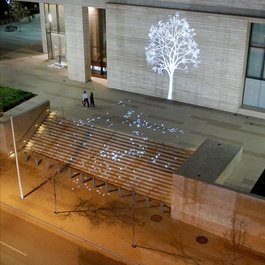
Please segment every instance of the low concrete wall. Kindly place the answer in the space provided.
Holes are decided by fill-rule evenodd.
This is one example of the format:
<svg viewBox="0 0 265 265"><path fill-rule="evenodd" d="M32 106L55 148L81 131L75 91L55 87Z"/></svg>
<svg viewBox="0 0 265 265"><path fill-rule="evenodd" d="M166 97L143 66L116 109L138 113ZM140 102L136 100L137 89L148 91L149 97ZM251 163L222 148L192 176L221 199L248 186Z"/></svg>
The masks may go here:
<svg viewBox="0 0 265 265"><path fill-rule="evenodd" d="M264 253L265 239L265 199L244 194L215 185L188 178L178 175L173 176L172 200L171 217L173 218L200 228L222 237L224 232L225 232L232 228L232 218L235 217L239 220L244 220L246 224L246 229L248 236L246 246L259 252Z"/></svg>
<svg viewBox="0 0 265 265"><path fill-rule="evenodd" d="M244 220L247 225L246 229L248 234L247 246L257 251L264 252L265 240L265 201L260 197L256 197L229 189L220 185L224 182L226 178L235 167L241 158L242 152L242 147L210 139L207 139L177 171L173 174L172 194L171 217L215 234L219 236L224 236L223 234L232 228L232 220L235 216L237 220Z"/></svg>
<svg viewBox="0 0 265 265"><path fill-rule="evenodd" d="M36 102L36 98L23 103L10 111L4 113L3 117L0 120L0 138L1 144L0 149L1 153L8 154L14 152L14 148L11 125L10 116L12 114L15 135L17 147L18 150L22 148L26 144L37 129L50 112L50 103L48 100L43 102Z"/></svg>
<svg viewBox="0 0 265 265"><path fill-rule="evenodd" d="M218 183L222 185L241 159L242 153L242 147L237 145L233 145L225 142L207 138L201 145L177 171L176 174L197 180L198 179L204 182L211 183Z"/></svg>

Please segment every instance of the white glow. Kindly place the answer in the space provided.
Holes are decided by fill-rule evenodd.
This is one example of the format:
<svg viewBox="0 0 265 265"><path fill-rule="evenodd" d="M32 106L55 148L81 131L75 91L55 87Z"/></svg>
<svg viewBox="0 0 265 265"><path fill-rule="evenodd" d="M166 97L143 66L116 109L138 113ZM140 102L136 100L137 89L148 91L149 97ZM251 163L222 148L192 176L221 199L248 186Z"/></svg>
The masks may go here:
<svg viewBox="0 0 265 265"><path fill-rule="evenodd" d="M52 14L50 12L48 15L48 19L51 24L52 21Z"/></svg>
<svg viewBox="0 0 265 265"><path fill-rule="evenodd" d="M113 122L112 119L113 116L110 112L101 117L80 119L73 119L72 121L77 127L75 132L69 132L70 137L69 142L70 146L81 146L89 152L87 155L87 160L91 160L87 164L85 158L80 162L84 172L90 172L91 175L95 175L105 179L112 178L118 180L123 179L123 174L131 174L132 181L140 181L139 174L142 174L138 169L125 166L129 156L134 159L142 159L145 155L145 159L149 160L149 164L157 164L163 167L167 170L174 170L174 163L171 165L169 161L165 162L164 153L157 150L150 153L149 146L149 138L145 135L148 130L155 131L160 140L162 140L162 136L168 137L168 134L178 135L185 133L181 129L172 127L168 128L164 123L160 124L147 119L148 115L144 115L142 112L138 113L137 110L131 109L131 100L127 100L123 101L120 101L116 104L120 107L119 112L123 118L119 123ZM97 134L94 137L93 127L104 123L105 127L111 126L119 126L118 131L123 127L126 131L130 130L131 136L127 137L128 144L123 147L121 146L117 147L106 141L102 145L97 148L90 146ZM82 124L88 126L87 136L89 137L89 142L86 137L82 142L80 139L78 130ZM74 183L76 184L73 190L77 191L80 187L80 181L78 178ZM72 163L76 161L76 156L68 156L69 161ZM152 177L147 177L147 181L152 181ZM91 189L86 186L87 190L91 191ZM105 192L100 194L105 197ZM139 136L143 140L139 142ZM178 157L174 157L175 161Z"/></svg>
<svg viewBox="0 0 265 265"><path fill-rule="evenodd" d="M181 19L179 13L176 13L175 16L169 16L169 21L165 22L160 20L156 25L152 25L148 36L150 40L149 45L145 47L146 53L146 60L149 65L153 66L152 70L162 75L165 70L169 76L169 85L168 94L167 98L171 100L173 91L173 80L174 72L178 69L187 72L188 70L187 64L192 64L197 69L199 62L200 64L199 57L200 50L197 44L193 38L196 35L193 28L192 30L185 18Z"/></svg>

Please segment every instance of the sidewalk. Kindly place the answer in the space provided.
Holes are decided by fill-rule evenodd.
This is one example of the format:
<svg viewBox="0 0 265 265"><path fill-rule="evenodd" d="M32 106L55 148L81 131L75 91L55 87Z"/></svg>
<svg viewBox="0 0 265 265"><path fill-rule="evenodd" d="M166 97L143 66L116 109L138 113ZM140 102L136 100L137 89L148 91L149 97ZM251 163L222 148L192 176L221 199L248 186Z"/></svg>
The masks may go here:
<svg viewBox="0 0 265 265"><path fill-rule="evenodd" d="M111 126L115 130L123 130L130 133L130 126L125 126L119 122L130 112L135 118L139 117L153 124L162 125L172 129L173 133L164 136L153 128L143 131L149 138L163 141L188 148L195 149L207 138L218 139L226 142L243 146L243 155L242 160L225 183L227 186L247 192L252 188L264 168L265 160L265 120L233 114L165 100L137 94L130 93L109 88L107 80L94 77L90 83L82 83L68 80L66 68L59 69L48 67L53 62L47 59L47 55L40 53L40 32L35 29L39 27L38 20L22 24L22 32L4 32L2 26L0 31L1 37L1 60L0 66L1 76L1 84L30 91L37 94L40 99L51 101L51 111L56 111L63 107L64 115L79 120L96 119L98 124L102 126ZM108 226L104 224L94 229L87 218L75 213L68 216L54 213L54 203L52 194L47 190L48 184L34 192L23 200L20 199L17 181L17 175L14 157L1 157L1 207L20 215L26 216L34 222L47 226L61 234L70 235L90 244L94 244L105 253L112 253L120 260L126 264L136 264L151 265L159 263L164 265L183 264L221 264L216 260L225 255L225 250L221 248L220 238L206 232L171 219L169 213L160 214L159 207L144 208L141 202L141 224L136 225L136 248L132 248L132 227L128 225L118 225ZM66 170L62 192L58 203L59 211L67 211L72 210L77 200L77 195L87 200L93 198L104 204L107 197L111 200L119 199L116 191L107 196L100 188L94 189L91 183L81 184L79 178L70 179ZM38 170L32 158L27 164L24 159L22 150L19 155L23 188L25 195L40 183ZM93 91L95 98L95 108L83 108L81 103L83 90ZM251 264L264 264L260 258L245 254L243 262ZM196 241L196 237L201 235L207 237L209 241L205 244L200 244ZM155 222L150 219L154 214L162 217L161 222Z"/></svg>
<svg viewBox="0 0 265 265"><path fill-rule="evenodd" d="M15 158L11 157L1 157L1 208L22 217L57 234L72 240L77 240L83 247L87 244L94 246L99 252L125 264L134 264L151 265L159 263L164 265L205 264L221 264L221 257L227 256L227 249L223 248L221 238L199 229L171 219L169 212L160 213L159 205L151 205L150 209L145 207L145 201L141 201L142 198L136 197L135 218L136 222L135 231L135 239L133 236L132 215L124 213L125 223L117 220L112 224L107 224L108 218L98 226L92 225L88 217L78 213L68 213L74 210L81 197L83 202L92 200L98 205L104 206L109 201L129 204L132 197L119 198L117 192L106 193L103 187L94 188L91 182L81 183L80 175L70 179L68 170L64 171L63 175L62 188L57 188L58 204L58 214L54 214L55 206L52 191L52 185L48 183L33 192L22 200L19 195ZM44 180L40 176L42 171L35 164L33 155L27 163L24 158L23 152L19 152L19 161L23 191L24 195L28 194ZM259 265L263 264L265 257L260 257L250 253L244 253L243 258L239 264L255 264ZM199 235L208 238L208 244L200 244L195 240ZM155 217L162 218L156 222L151 219ZM130 205L126 211L131 211ZM131 246L136 243L136 248Z"/></svg>
<svg viewBox="0 0 265 265"><path fill-rule="evenodd" d="M1 42L1 47L11 47L14 51L1 50L1 72L1 84L4 84L36 93L41 100L50 100L53 112L63 107L65 116L77 119L85 119L98 117L111 118L115 125L113 129L120 130L119 117L126 115L127 111L133 110L135 119L139 114L141 119L157 125L163 124L168 128L178 129L176 134L167 135L166 142L196 150L208 137L214 139L242 146L243 150L242 160L224 184L244 192L249 192L264 169L265 159L265 120L205 108L132 93L109 88L107 79L93 78L91 82L84 83L68 80L66 68L59 69L48 67L53 61L47 59L47 55L40 53L41 45L40 25L38 17L30 22L22 22L22 32L6 32L0 26ZM95 98L96 107L84 110L81 104L83 90L93 91ZM161 139L161 135L152 129L147 132L149 138Z"/></svg>

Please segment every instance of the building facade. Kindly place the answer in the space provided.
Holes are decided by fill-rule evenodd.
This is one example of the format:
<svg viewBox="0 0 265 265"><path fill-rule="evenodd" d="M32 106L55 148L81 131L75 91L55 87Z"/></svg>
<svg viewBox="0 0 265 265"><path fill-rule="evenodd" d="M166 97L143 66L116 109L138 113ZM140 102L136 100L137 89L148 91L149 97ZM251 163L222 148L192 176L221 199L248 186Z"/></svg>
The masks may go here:
<svg viewBox="0 0 265 265"><path fill-rule="evenodd" d="M173 16L178 12L181 18L185 18L196 33L195 39L200 50L200 64L197 70L191 67L188 73L181 71L175 71L172 100L235 113L265 118L265 4L264 0L220 1L202 0L198 1L170 0L138 0L78 0L74 2L69 0L40 1L41 22L43 41L43 51L49 54L49 58L58 58L67 62L69 79L84 82L91 80L91 75L98 75L107 78L109 87L161 98L167 98L169 78L167 74L159 75L146 63L145 49L149 41L148 35L150 31L150 27L161 20L166 21L170 15Z"/></svg>

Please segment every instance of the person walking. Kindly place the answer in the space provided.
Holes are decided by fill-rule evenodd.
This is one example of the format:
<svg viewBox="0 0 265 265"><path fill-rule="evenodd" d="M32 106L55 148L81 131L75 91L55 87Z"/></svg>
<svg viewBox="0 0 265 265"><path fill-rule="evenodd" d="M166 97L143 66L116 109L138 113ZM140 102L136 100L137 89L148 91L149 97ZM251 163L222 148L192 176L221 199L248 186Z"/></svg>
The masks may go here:
<svg viewBox="0 0 265 265"><path fill-rule="evenodd" d="M84 91L83 96L83 105L85 108L86 102L88 107L89 107L88 94L87 95L86 91Z"/></svg>
<svg viewBox="0 0 265 265"><path fill-rule="evenodd" d="M94 96L92 91L90 94L90 104L94 107L95 106L94 101Z"/></svg>

